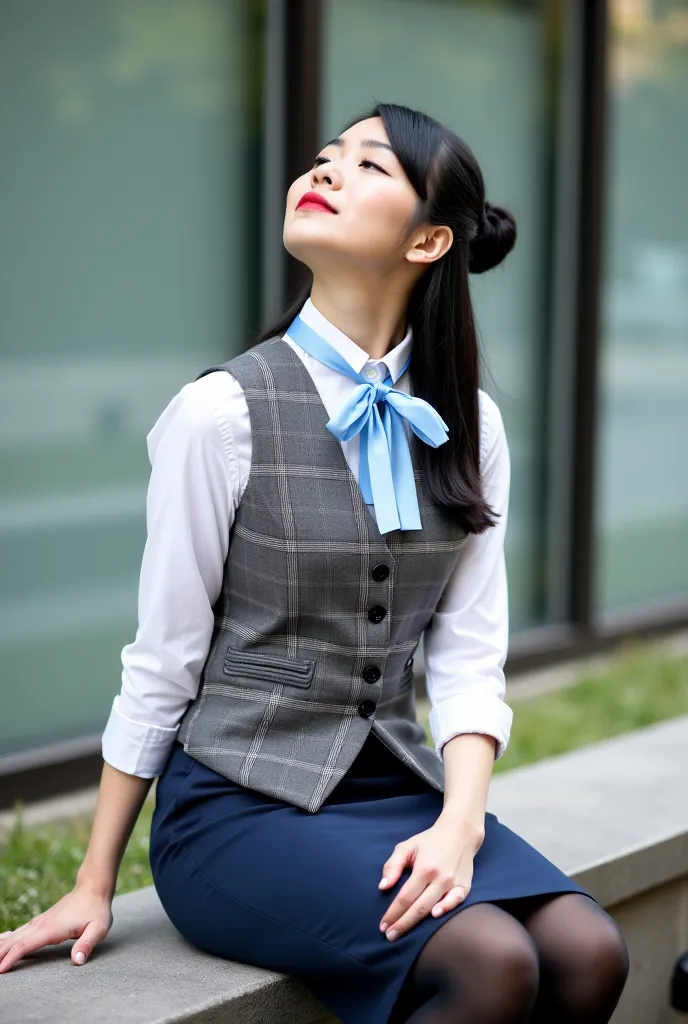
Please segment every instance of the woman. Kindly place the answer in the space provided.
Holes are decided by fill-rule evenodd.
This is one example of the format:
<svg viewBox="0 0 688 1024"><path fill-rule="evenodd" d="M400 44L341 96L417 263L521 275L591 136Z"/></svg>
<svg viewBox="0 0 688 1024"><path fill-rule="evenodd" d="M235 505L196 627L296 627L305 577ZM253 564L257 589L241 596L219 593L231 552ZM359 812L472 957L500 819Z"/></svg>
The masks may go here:
<svg viewBox="0 0 688 1024"><path fill-rule="evenodd" d="M285 247L312 271L312 281L282 318L242 355L205 371L174 398L148 436L152 466L137 638L123 652L123 682L103 737L104 771L90 845L73 890L50 910L0 941L0 971L6 971L27 951L74 936L73 963L83 962L111 927L110 905L121 856L151 779L158 777L150 854L155 885L171 921L190 942L209 952L299 976L344 1024L509 1024L524 1021L600 1024L609 1020L628 976L628 953L617 924L589 894L485 809L491 768L507 745L512 713L503 700L507 618L503 546L508 504L509 456L499 409L479 387L479 359L467 274L495 267L515 245L516 227L510 212L486 203L481 169L463 140L424 114L387 103L351 123L288 190L284 231ZM413 653L423 632L434 750L416 719L412 683Z"/></svg>

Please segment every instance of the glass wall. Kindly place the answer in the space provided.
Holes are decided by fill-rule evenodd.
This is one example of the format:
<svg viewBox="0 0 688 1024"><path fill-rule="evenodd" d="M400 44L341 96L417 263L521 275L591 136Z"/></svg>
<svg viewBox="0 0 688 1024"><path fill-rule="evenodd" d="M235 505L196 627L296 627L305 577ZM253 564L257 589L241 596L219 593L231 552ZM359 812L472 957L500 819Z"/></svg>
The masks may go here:
<svg viewBox="0 0 688 1024"><path fill-rule="evenodd" d="M483 385L501 408L510 442L512 462L512 488L507 547L512 632L546 619L542 466L543 462L546 346L545 312L548 287L548 202L553 126L551 119L552 97L545 70L549 59L546 29L537 0L508 0L487 4L474 0L326 0L324 24L322 140L338 133L349 118L373 105L375 100L407 104L440 119L465 139L476 154L485 174L488 200L508 205L518 221L518 243L503 265L492 272L471 278L476 312L490 373Z"/></svg>
<svg viewBox="0 0 688 1024"><path fill-rule="evenodd" d="M688 4L684 0L626 3L610 2L610 83L607 138L608 158L606 241L602 310L597 497L597 605L602 614L645 602L688 594L688 221L685 192L688 173Z"/></svg>
<svg viewBox="0 0 688 1024"><path fill-rule="evenodd" d="M0 361L0 647L1 682L0 754L78 735L101 732L120 683L120 651L135 635L138 573L145 536L146 434L173 394L209 364L243 350L256 305L251 246L257 231L244 220L255 207L256 154L259 150L256 37L260 32L260 4L221 0L12 0L3 4L0 43L0 145L2 150L0 307L3 321Z"/></svg>

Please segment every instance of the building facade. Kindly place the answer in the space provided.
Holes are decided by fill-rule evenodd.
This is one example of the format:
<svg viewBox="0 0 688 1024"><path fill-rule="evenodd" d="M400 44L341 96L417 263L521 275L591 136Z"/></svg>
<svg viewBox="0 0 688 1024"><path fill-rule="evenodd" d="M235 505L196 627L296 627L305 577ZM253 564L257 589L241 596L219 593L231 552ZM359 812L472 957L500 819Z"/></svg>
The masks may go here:
<svg viewBox="0 0 688 1024"><path fill-rule="evenodd" d="M406 104L436 116L466 139L484 168L489 201L507 205L518 219L518 245L501 268L472 280L487 375L483 385L501 407L512 451L512 489L508 542L511 642L508 670L603 646L624 635L688 623L688 213L683 196L688 168L688 4L684 0L106 0L0 0L1 246L0 471L0 806L99 779L100 736L120 681L120 650L135 635L138 572L145 538L146 434L172 395L207 366L242 351L298 283L300 269L281 246L285 190L348 119L380 100Z"/></svg>

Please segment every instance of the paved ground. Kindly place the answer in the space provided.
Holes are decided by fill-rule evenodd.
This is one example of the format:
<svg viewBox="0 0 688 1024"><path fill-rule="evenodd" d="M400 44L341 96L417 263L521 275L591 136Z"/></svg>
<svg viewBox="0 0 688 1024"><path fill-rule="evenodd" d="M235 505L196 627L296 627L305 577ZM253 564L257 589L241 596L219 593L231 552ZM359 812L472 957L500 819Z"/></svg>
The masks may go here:
<svg viewBox="0 0 688 1024"><path fill-rule="evenodd" d="M603 670L614 656L613 652L585 659L581 659L519 675L507 683L507 699L510 705L540 694L554 691L572 684L586 671ZM96 805L98 787L94 786L64 796L28 805L24 811L24 820L27 825L60 820L91 813ZM688 630L655 642L659 648L668 654L679 655L688 654ZM0 836L11 829L14 818L14 811L0 812ZM418 715L425 718L429 712L429 702L421 699L418 703ZM152 799L155 788L153 784L147 799Z"/></svg>

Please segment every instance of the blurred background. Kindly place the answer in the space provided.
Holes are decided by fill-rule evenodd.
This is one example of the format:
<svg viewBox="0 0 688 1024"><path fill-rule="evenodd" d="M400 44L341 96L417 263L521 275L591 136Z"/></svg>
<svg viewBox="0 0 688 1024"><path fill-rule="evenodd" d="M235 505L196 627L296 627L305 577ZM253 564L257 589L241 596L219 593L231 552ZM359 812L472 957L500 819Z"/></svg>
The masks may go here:
<svg viewBox="0 0 688 1024"><path fill-rule="evenodd" d="M519 243L504 265L472 282L487 371L483 385L503 410L513 463L508 549L511 637L508 672L572 658L633 636L688 626L688 25L687 0L98 0L0 0L0 244L3 250L0 283L0 778L6 804L20 790L46 792L99 778L101 733L120 683L120 650L136 634L138 574L145 537L146 435L171 396L207 366L241 352L298 282L299 268L283 250L281 236L286 188L346 120L380 100L416 106L443 121L469 142L484 170L489 201L508 205L518 219Z"/></svg>

